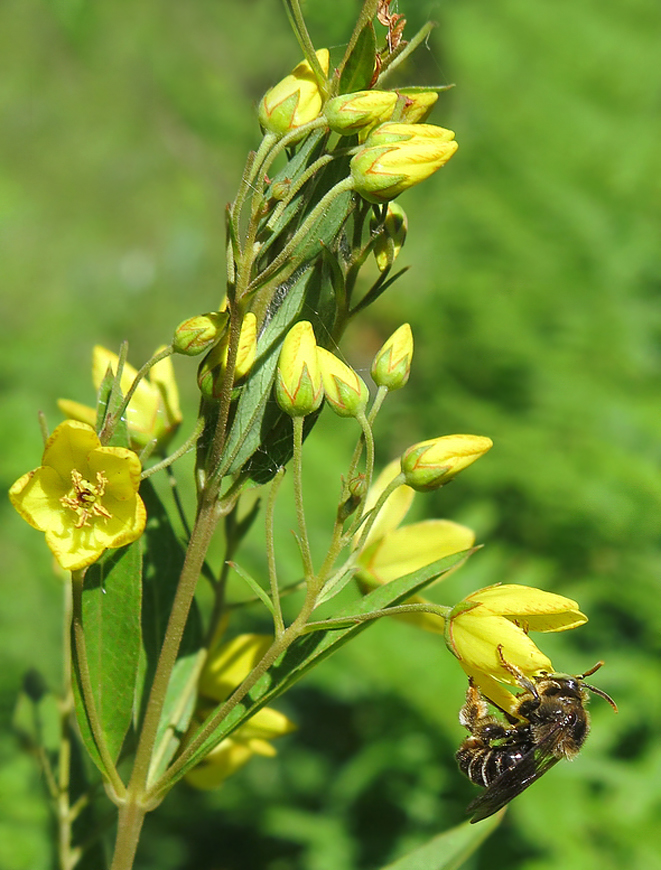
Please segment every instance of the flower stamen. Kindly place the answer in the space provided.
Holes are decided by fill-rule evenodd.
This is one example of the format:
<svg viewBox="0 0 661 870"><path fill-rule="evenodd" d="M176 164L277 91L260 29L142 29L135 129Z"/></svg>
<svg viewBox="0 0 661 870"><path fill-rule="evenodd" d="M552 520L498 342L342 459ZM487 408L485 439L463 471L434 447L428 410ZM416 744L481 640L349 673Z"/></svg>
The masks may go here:
<svg viewBox="0 0 661 870"><path fill-rule="evenodd" d="M89 482L76 468L71 471L72 487L68 495L61 497L60 501L63 506L69 508L79 516L74 527L78 529L90 524L88 520L92 517L102 517L106 520L111 518L112 514L103 505L100 501L104 494L106 485L108 481L103 472L96 472L96 485Z"/></svg>

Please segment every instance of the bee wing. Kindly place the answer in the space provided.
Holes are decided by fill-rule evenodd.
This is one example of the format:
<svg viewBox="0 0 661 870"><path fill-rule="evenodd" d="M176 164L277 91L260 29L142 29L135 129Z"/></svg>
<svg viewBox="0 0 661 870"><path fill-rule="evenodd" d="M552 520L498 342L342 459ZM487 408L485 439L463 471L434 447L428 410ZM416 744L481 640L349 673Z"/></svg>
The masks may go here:
<svg viewBox="0 0 661 870"><path fill-rule="evenodd" d="M469 804L467 812L472 813L471 824L480 821L494 814L546 773L560 760L553 751L558 731L564 727L560 722L542 741L531 749L515 766L508 769L499 777L480 795Z"/></svg>

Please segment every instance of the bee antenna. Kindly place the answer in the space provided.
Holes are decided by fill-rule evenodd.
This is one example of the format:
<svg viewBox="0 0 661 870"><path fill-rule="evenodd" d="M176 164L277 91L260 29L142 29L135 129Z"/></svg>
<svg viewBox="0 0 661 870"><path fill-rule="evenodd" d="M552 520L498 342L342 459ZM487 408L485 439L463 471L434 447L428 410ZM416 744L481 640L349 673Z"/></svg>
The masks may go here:
<svg viewBox="0 0 661 870"><path fill-rule="evenodd" d="M583 680L584 678L593 674L603 666L605 662L602 660L600 660L590 669L586 671L582 674L578 675L578 679Z"/></svg>
<svg viewBox="0 0 661 870"><path fill-rule="evenodd" d="M584 683L584 685L587 689L596 694L604 699L610 704L614 711L614 712L618 713L618 708L615 702L607 693L600 689L591 685Z"/></svg>

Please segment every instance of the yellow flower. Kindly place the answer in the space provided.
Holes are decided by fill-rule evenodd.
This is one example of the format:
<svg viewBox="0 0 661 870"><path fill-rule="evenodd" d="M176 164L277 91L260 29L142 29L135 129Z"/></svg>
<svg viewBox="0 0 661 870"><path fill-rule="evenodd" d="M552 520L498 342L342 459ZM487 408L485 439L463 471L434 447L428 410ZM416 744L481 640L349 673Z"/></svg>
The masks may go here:
<svg viewBox="0 0 661 870"><path fill-rule="evenodd" d="M445 164L456 151L458 146L454 139L454 132L434 125L397 123L390 122L379 125L368 137L363 148L354 155L350 165L354 188L367 202L382 203L390 201L407 189L425 180Z"/></svg>
<svg viewBox="0 0 661 870"><path fill-rule="evenodd" d="M307 321L300 321L291 328L284 339L278 363L275 386L276 398L281 409L291 416L304 416L313 412L319 407L323 398L322 378L317 357L317 345L312 325Z"/></svg>
<svg viewBox="0 0 661 870"><path fill-rule="evenodd" d="M359 584L364 592L420 569L437 560L472 547L475 541L474 532L467 527L448 520L428 520L405 526L401 526L414 498L414 490L405 485L396 488L382 508L361 549L358 559L359 570L357 576ZM370 489L366 502L366 511L371 510L386 487L399 473L399 461L395 460L384 469ZM440 616L429 613L413 613L401 618L429 631L444 633L446 621ZM408 599L407 603L426 603L426 599L416 596Z"/></svg>
<svg viewBox="0 0 661 870"><path fill-rule="evenodd" d="M171 359L167 357L152 367L148 375L141 380L127 409L126 418L131 446L139 451L156 438L158 450L162 450L175 434L182 419L177 388ZM115 373L118 365L118 356L98 344L93 350L92 376L94 387L98 390L109 368ZM59 409L70 418L94 426L96 422L96 411L92 408L67 399L59 399L58 404ZM120 387L125 396L137 375L137 370L126 361L123 368ZM160 346L156 353L164 348Z"/></svg>
<svg viewBox="0 0 661 870"><path fill-rule="evenodd" d="M293 731L296 726L283 714L271 708L265 707L256 712L249 720L217 745L186 777L187 782L196 788L205 789L216 788L225 779L243 766L255 754L272 757L277 753L270 741ZM197 721L203 720L214 705L225 700L248 675L271 645L273 640L271 636L255 634L244 634L216 646L211 652L200 677Z"/></svg>
<svg viewBox="0 0 661 870"><path fill-rule="evenodd" d="M459 434L439 437L418 443L407 449L401 458L401 470L406 476L406 483L417 491L430 491L446 484L459 473L482 456L494 445L489 437L472 435Z"/></svg>
<svg viewBox="0 0 661 870"><path fill-rule="evenodd" d="M308 61L304 60L296 66L294 70L265 94L260 104L258 113L261 126L266 130L281 136L317 118L321 111L323 101L316 78ZM328 73L330 57L328 49L320 49L315 53L324 73Z"/></svg>
<svg viewBox="0 0 661 870"><path fill-rule="evenodd" d="M446 643L468 675L473 678L483 694L503 709L512 711L514 707L514 696L501 686L501 682L517 685L516 679L503 665L503 659L529 677L554 671L551 661L538 648L528 635L529 631L549 632L566 630L578 627L587 621L587 617L581 613L576 602L558 595L533 588L514 584L504 584L491 586L473 593L453 608L447 620Z"/></svg>
<svg viewBox="0 0 661 870"><path fill-rule="evenodd" d="M47 442L40 467L24 475L10 488L9 495L15 508L28 523L46 534L46 542L61 567L69 571L80 570L95 562L105 550L121 547L135 541L143 532L146 520L146 511L138 492L141 470L140 461L135 453L125 448L102 446L93 428L79 421L67 420L56 428Z"/></svg>

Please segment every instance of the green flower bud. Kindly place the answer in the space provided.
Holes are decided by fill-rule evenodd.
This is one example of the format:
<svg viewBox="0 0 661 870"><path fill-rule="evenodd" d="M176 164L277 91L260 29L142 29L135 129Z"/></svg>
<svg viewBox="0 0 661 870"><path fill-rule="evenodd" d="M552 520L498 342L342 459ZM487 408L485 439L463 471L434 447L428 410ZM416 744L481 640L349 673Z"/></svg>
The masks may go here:
<svg viewBox="0 0 661 870"><path fill-rule="evenodd" d="M348 136L366 128L382 123L390 118L398 98L397 93L390 91L367 90L341 95L330 100L324 108L324 113L331 129L335 132Z"/></svg>
<svg viewBox="0 0 661 870"><path fill-rule="evenodd" d="M258 114L260 124L264 129L281 136L300 126L317 118L321 111L323 100L313 71L308 61L304 60L296 66L292 72L267 92L260 103ZM324 72L328 73L330 56L328 49L320 49L315 53Z"/></svg>
<svg viewBox="0 0 661 870"><path fill-rule="evenodd" d="M427 179L450 159L458 147L454 139L454 132L434 125L386 123L376 128L368 137L364 146L351 160L351 174L355 190L369 202L382 203L390 201L407 189Z"/></svg>
<svg viewBox="0 0 661 870"><path fill-rule="evenodd" d="M401 458L401 468L405 476L405 483L417 491L431 491L449 482L461 471L482 456L494 445L488 437L461 434L445 436L418 443L405 451Z"/></svg>
<svg viewBox="0 0 661 870"><path fill-rule="evenodd" d="M278 364L275 386L276 399L282 410L292 417L305 416L317 410L323 398L322 380L317 357L317 347L312 325L307 321L302 321L295 324L289 331L283 343Z"/></svg>
<svg viewBox="0 0 661 870"><path fill-rule="evenodd" d="M330 352L320 347L317 351L325 395L326 399L333 409L339 416L354 417L363 411L369 398L369 392L365 383L356 372Z"/></svg>
<svg viewBox="0 0 661 870"><path fill-rule="evenodd" d="M406 322L396 330L384 344L375 357L371 369L372 377L377 386L384 386L391 391L403 387L409 379L413 347L413 338L410 325Z"/></svg>
<svg viewBox="0 0 661 870"><path fill-rule="evenodd" d="M176 328L173 343L173 348L176 353L192 356L197 355L208 349L220 339L226 329L229 318L227 311L218 311L192 317L184 321Z"/></svg>
<svg viewBox="0 0 661 870"><path fill-rule="evenodd" d="M381 231L374 245L374 253L377 266L381 272L393 264L405 242L407 233L408 225L406 213L398 203L389 202L386 217ZM376 216L372 215L370 222L370 229L373 234L381 226Z"/></svg>
<svg viewBox="0 0 661 870"><path fill-rule="evenodd" d="M348 486L349 496L338 506L337 516L338 522L343 523L353 514L366 494L367 490L365 474L361 473L348 482Z"/></svg>

